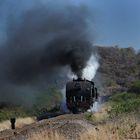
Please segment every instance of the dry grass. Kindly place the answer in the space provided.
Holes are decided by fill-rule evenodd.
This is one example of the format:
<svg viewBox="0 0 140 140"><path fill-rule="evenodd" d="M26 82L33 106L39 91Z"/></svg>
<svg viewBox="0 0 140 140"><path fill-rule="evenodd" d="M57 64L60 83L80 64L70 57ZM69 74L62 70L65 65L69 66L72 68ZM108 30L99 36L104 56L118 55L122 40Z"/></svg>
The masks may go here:
<svg viewBox="0 0 140 140"><path fill-rule="evenodd" d="M81 132L80 137L74 138L71 139L73 140L132 140L130 139L136 140L140 140L140 119L138 118L133 114L126 115L119 118L112 119L108 119L108 111L111 109L105 106L103 106L101 111L97 113L92 115L92 120L96 122L96 126L92 125L94 126L86 129L88 130L84 133L82 133ZM36 132L31 135L30 136L27 140L68 140L64 136L56 131L46 130L48 129L44 129ZM18 119L17 122L17 127L22 127L27 124L33 123L34 121L34 119L30 118L27 118L23 119ZM8 120L7 124L6 122L3 123L3 127L8 127L8 129L10 124ZM68 131L77 132L74 130L70 130ZM2 125L0 123L0 129Z"/></svg>
<svg viewBox="0 0 140 140"><path fill-rule="evenodd" d="M108 113L111 109L111 107L110 106L105 104L106 105L102 105L102 107L99 112L97 112L93 114L93 118L94 118L96 122L101 122L105 120L109 117Z"/></svg>
<svg viewBox="0 0 140 140"><path fill-rule="evenodd" d="M132 116L128 116L130 117L123 117L117 120L107 122L103 124L100 124L95 127L89 129L89 130L82 134L79 135L81 136L76 139L75 138L72 140L125 140L132 139L136 140L140 139L140 125L139 120L136 120L136 118ZM44 132L46 131L35 134L30 138L28 140L62 140L66 140L66 138L58 133L56 132ZM73 131L75 130L70 130Z"/></svg>
<svg viewBox="0 0 140 140"><path fill-rule="evenodd" d="M26 140L66 140L63 136L59 135L56 131L55 133L51 132L47 132L43 131L45 132L39 132L41 133L32 134L34 135Z"/></svg>
<svg viewBox="0 0 140 140"><path fill-rule="evenodd" d="M26 125L31 124L36 121L33 119L35 118L27 117L25 118L17 118L16 123L16 128L21 128ZM4 121L0 123L0 131L7 129L9 129L11 125L9 120L5 121Z"/></svg>
<svg viewBox="0 0 140 140"><path fill-rule="evenodd" d="M112 134L109 132L107 131L109 130L105 130L102 126L102 128L99 127L94 130L90 130L87 132L81 135L80 140L120 140L119 137L120 136L116 133L117 134Z"/></svg>
<svg viewBox="0 0 140 140"><path fill-rule="evenodd" d="M128 116L123 116L120 118L115 119L117 120L107 121L106 123L97 125L98 126L91 130L90 130L87 132L81 135L81 136L80 140L127 140L129 139L140 140L140 120L138 120L135 116L131 115ZM100 118L101 120L104 118ZM97 117L99 114L96 116ZM99 119L98 120L99 122Z"/></svg>

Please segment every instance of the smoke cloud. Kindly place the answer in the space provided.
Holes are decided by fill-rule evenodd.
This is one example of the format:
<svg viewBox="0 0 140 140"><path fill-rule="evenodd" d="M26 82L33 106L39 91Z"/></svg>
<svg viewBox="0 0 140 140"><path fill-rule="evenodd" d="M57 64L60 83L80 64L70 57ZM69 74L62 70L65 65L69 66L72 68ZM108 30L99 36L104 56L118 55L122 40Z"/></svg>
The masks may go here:
<svg viewBox="0 0 140 140"><path fill-rule="evenodd" d="M88 26L90 18L90 14L86 6L80 5L67 4L63 2L57 6L52 2L46 4L38 3L31 7L26 8L21 10L18 6L19 13L15 15L15 18L9 17L6 24L7 25L6 40L0 48L0 102L25 103L23 104L31 103L35 100L37 94L42 91L46 90L49 86L57 84L61 87L62 81L66 80L67 76L68 69L75 75L82 76L83 69L84 69L93 52L92 51L92 42Z"/></svg>

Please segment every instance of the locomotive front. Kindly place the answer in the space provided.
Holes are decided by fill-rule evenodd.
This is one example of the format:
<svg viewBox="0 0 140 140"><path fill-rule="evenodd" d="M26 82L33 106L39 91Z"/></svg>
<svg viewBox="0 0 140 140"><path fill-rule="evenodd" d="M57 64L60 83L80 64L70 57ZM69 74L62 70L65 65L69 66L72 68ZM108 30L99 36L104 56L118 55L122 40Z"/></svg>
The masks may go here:
<svg viewBox="0 0 140 140"><path fill-rule="evenodd" d="M95 100L97 100L98 97L97 88L94 87L94 82L84 79L78 78L78 79L68 82L66 86L66 103L67 107L70 111L74 113L83 112L87 111L93 104Z"/></svg>

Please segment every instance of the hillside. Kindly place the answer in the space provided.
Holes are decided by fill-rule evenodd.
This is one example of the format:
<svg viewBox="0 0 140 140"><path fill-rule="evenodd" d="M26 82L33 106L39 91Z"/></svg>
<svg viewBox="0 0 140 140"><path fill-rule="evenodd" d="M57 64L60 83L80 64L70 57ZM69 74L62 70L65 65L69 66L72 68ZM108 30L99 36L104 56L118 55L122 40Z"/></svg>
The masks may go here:
<svg viewBox="0 0 140 140"><path fill-rule="evenodd" d="M112 92L125 91L126 91L133 81L140 80L140 51L139 53L137 52L132 48L120 48L116 46L114 47L99 47L98 45L97 50L99 56L99 60L100 66L99 68L96 77L98 83L98 81L100 82L101 80L101 86L105 87L104 88L108 87L108 88L112 89ZM113 90L112 88L116 89L117 90ZM109 91L111 92L111 90Z"/></svg>

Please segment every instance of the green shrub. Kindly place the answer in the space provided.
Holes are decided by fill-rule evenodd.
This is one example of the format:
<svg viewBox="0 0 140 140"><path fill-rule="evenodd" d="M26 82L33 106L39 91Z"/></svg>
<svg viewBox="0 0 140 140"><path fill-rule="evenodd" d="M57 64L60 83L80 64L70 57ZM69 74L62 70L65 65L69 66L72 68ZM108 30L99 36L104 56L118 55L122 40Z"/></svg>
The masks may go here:
<svg viewBox="0 0 140 140"><path fill-rule="evenodd" d="M110 103L112 109L111 109L110 113L110 117L114 117L120 115L124 113L128 113L135 112L140 113L140 95L139 95L132 93L120 93L122 94L118 94L112 97L109 103Z"/></svg>
<svg viewBox="0 0 140 140"><path fill-rule="evenodd" d="M14 105L6 104L1 104L0 109L0 121L7 120L8 120L13 117L17 117L16 118L20 117L33 116L37 116L37 115L46 111L50 111L54 112L60 110L59 106L61 101L62 101L62 95L59 90L55 87L52 88L46 92L40 93L33 107L28 108Z"/></svg>
<svg viewBox="0 0 140 140"><path fill-rule="evenodd" d="M91 121L95 120L95 119L92 113L88 112L86 112L84 116L86 120Z"/></svg>
<svg viewBox="0 0 140 140"><path fill-rule="evenodd" d="M4 108L0 110L0 121L7 120L8 120L13 117L25 117L30 115L25 111L27 110L25 110L21 107L12 107L10 108L9 106L8 108Z"/></svg>
<svg viewBox="0 0 140 140"><path fill-rule="evenodd" d="M43 114L42 113L44 112L56 110L58 110L58 109L60 105L61 100L62 102L62 95L58 89L54 87L55 88L51 88L50 91L44 92L46 93L41 93L37 99L36 102L33 107L33 115Z"/></svg>
<svg viewBox="0 0 140 140"><path fill-rule="evenodd" d="M129 92L133 92L139 94L140 94L140 81L137 81L133 82L128 91Z"/></svg>

